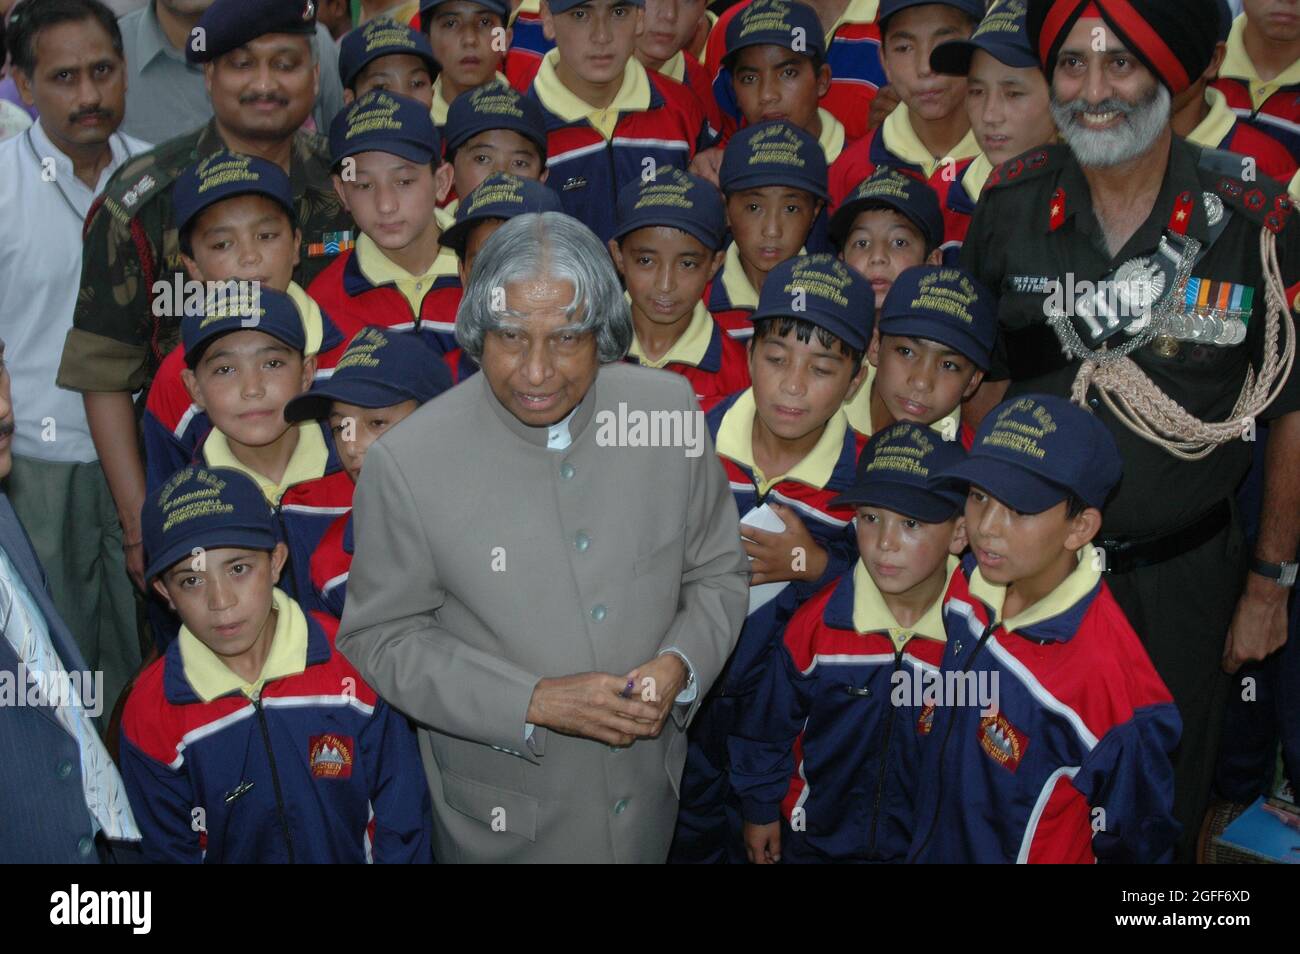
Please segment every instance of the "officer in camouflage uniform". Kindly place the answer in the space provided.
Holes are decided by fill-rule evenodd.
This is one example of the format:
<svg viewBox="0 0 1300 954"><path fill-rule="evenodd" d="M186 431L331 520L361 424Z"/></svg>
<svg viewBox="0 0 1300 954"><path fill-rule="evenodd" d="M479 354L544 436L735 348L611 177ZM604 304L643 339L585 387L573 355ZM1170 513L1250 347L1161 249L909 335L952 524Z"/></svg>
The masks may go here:
<svg viewBox="0 0 1300 954"><path fill-rule="evenodd" d="M1033 151L996 168L977 207L961 262L1000 296L1001 354L976 400L976 414L1008 393L1044 392L1070 396L1093 410L1114 434L1125 462L1124 477L1106 509L1099 545L1104 549L1106 579L1175 699L1185 728L1175 764L1176 814L1185 828L1179 858L1189 860L1207 802L1228 682L1222 670L1271 653L1285 640L1287 587L1300 537L1300 374L1291 373L1295 322L1283 304L1268 321L1268 274L1281 271L1275 290L1300 278L1300 233L1282 184L1243 180L1242 157L1203 149L1171 135L1167 101L1203 72L1208 44L1196 31L1215 29L1214 0L1094 0L1031 0L1028 21L1032 42L1052 83L1053 109L1065 143ZM1270 422L1264 521L1253 560L1246 551L1233 494L1251 465L1254 418ZM1276 248L1276 267L1267 268L1262 247ZM1106 148L1128 136L1129 152ZM1099 27L1105 29L1102 51L1093 40Z"/></svg>
<svg viewBox="0 0 1300 954"><path fill-rule="evenodd" d="M289 172L303 244L294 278L303 288L353 241L353 223L333 191L327 140L300 128L314 106L319 78L309 41L315 27L315 0L217 0L204 14L186 52L191 61L203 62L215 118L206 126L167 142L120 168L87 219L80 291L57 379L60 386L83 392L92 435L102 460L125 533L128 567L139 584L142 567L139 515L145 488L131 393L145 393L162 359L178 342L181 312L170 288L185 281L169 188L184 169L224 146L279 162ZM168 286L167 294L154 294L159 281Z"/></svg>

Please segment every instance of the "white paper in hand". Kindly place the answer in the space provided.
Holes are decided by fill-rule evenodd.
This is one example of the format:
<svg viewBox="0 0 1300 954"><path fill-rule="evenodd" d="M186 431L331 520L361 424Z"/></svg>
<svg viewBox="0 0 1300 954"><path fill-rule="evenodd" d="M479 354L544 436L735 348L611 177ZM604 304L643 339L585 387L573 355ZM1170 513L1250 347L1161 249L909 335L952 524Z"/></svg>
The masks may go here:
<svg viewBox="0 0 1300 954"><path fill-rule="evenodd" d="M742 537L746 526L772 532L779 533L785 530L786 526L779 516L765 503L750 511L741 518ZM785 588L789 585L788 581L759 584L750 587L749 596L748 615L752 613L773 599Z"/></svg>

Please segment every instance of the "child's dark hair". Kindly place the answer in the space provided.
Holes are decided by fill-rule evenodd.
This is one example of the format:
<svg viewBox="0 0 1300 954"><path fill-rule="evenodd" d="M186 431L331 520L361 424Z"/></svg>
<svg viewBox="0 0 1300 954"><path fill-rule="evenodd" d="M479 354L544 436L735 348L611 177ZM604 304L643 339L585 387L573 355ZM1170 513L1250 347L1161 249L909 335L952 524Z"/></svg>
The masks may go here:
<svg viewBox="0 0 1300 954"><path fill-rule="evenodd" d="M1067 518L1072 519L1083 513L1090 505L1085 502L1076 494L1072 492L1066 497L1067 511Z"/></svg>
<svg viewBox="0 0 1300 954"><path fill-rule="evenodd" d="M193 258L192 234L195 228L204 215L221 203L218 202L194 216L178 234L178 243L180 251L189 258ZM278 202L266 196L267 200L271 202L287 219L291 231L298 227L296 214L286 209Z"/></svg>
<svg viewBox="0 0 1300 954"><path fill-rule="evenodd" d="M880 31L880 38L882 47L887 41L891 23L895 20L895 15L891 15L881 20L879 25ZM979 21L963 11L959 10L971 34L972 34L979 25Z"/></svg>
<svg viewBox="0 0 1300 954"><path fill-rule="evenodd" d="M37 37L42 30L65 23L95 20L107 32L117 56L123 57L123 41L115 14L100 0L22 0L10 13L6 44L13 66L29 76L34 75L36 64L35 50Z"/></svg>
<svg viewBox="0 0 1300 954"><path fill-rule="evenodd" d="M840 338L828 330L806 319L791 316L764 318L754 322L753 346L768 336L785 337L794 330L796 340L802 343L809 343L815 334L818 343L828 350L837 347L841 354L849 358L852 368L851 376L856 376L861 368L864 353L850 347Z"/></svg>

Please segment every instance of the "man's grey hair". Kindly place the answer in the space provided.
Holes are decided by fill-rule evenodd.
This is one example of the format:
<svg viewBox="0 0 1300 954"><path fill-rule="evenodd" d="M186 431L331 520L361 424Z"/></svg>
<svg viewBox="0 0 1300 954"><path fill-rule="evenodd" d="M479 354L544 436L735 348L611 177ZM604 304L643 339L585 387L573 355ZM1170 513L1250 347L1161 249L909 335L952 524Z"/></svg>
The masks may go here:
<svg viewBox="0 0 1300 954"><path fill-rule="evenodd" d="M457 314L456 337L463 350L477 362L481 359L486 335L504 324L504 289L509 283L544 278L571 282L575 288L572 310L575 332L595 334L599 362L608 363L623 359L634 337L630 311L607 249L592 231L572 217L558 212L524 214L509 220L490 237L474 260L472 273Z"/></svg>

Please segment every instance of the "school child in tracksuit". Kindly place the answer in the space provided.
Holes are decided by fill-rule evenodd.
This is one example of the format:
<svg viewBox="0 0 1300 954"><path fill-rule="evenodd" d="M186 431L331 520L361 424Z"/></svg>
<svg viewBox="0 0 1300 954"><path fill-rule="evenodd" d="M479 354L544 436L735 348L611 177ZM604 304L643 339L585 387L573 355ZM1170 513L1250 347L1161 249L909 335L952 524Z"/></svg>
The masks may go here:
<svg viewBox="0 0 1300 954"><path fill-rule="evenodd" d="M540 0L520 0L513 8L507 20L512 34L504 67L504 71L511 86L520 91L527 91L539 70L543 57L555 47L554 39L546 35L540 8Z"/></svg>
<svg viewBox="0 0 1300 954"><path fill-rule="evenodd" d="M204 284L204 299L217 288L209 284L232 281L257 282L259 287L287 293L298 308L304 331L304 354L316 357L316 375L327 377L346 340L317 304L291 279L301 243L288 175L277 165L266 160L221 150L186 170L172 187L181 253L190 280ZM192 400L181 378L185 365L183 344L166 355L151 385L142 419L146 488L149 492L193 459L195 448L211 427L208 417ZM202 302L185 303L199 310Z"/></svg>
<svg viewBox="0 0 1300 954"><path fill-rule="evenodd" d="M195 466L178 472L147 500L142 517L148 579L181 618L180 637L136 679L121 722L120 768L147 861L177 863L410 863L431 861L429 795L414 734L402 716L386 706L334 646L335 624L325 616L309 615L277 585L287 552L277 537L271 510L256 482L236 470Z"/></svg>
<svg viewBox="0 0 1300 954"><path fill-rule="evenodd" d="M750 387L746 346L726 333L709 312L701 297L722 264L725 214L721 195L711 183L674 168L665 168L654 178L631 183L620 193L618 210L619 226L609 245L614 262L626 284L635 334L626 359L646 367L665 369L681 374L693 383L697 399L706 410L716 400Z"/></svg>
<svg viewBox="0 0 1300 954"><path fill-rule="evenodd" d="M315 383L311 390L289 401L283 415L290 424L312 421L327 422L344 471L353 487L359 478L366 451L373 442L429 400L453 386L450 371L418 336L372 326L360 330L348 345L329 380ZM319 607L338 620L342 616L347 580L353 553L352 513L350 508L334 520L323 533L309 561L313 600L302 599L303 604Z"/></svg>
<svg viewBox="0 0 1300 954"><path fill-rule="evenodd" d="M1256 49L1274 54L1285 51L1294 40L1293 27L1284 24L1272 25L1263 17L1253 23L1248 9L1233 20L1226 42L1226 54L1213 87L1226 96L1227 104L1239 119L1281 143L1290 153L1295 162L1300 163L1300 59L1294 59L1287 68L1267 79L1251 57L1246 41L1249 34Z"/></svg>
<svg viewBox="0 0 1300 954"><path fill-rule="evenodd" d="M373 90L383 90L422 102L427 107L432 107L434 100L434 79L439 73L439 66L427 37L409 26L380 16L345 34L339 44L338 67L343 88L345 105Z"/></svg>
<svg viewBox="0 0 1300 954"><path fill-rule="evenodd" d="M419 333L441 356L457 351L453 325L462 294L453 256L440 245L441 226L436 209L451 187L451 167L441 159L441 142L426 108L414 100L377 90L357 100L333 120L329 135L335 190L361 232L355 247L340 255L309 285L308 292L325 309L348 340L368 324Z"/></svg>
<svg viewBox="0 0 1300 954"><path fill-rule="evenodd" d="M832 206L840 204L877 166L888 165L916 172L929 182L944 203L948 190L980 152L971 130L966 105L965 77L938 75L931 69L928 51L944 41L969 37L985 13L982 0L882 0L879 7L883 65L890 85L902 101L873 133L847 147L831 168L829 181Z"/></svg>
<svg viewBox="0 0 1300 954"><path fill-rule="evenodd" d="M644 67L633 55L636 37L642 23L642 0L554 0L542 11L546 33L555 37L556 48L545 55L528 93L543 109L548 137L549 183L561 197L565 212L587 225L605 243L611 238L616 227L615 209L619 190L631 182L669 166L686 169L697 150L713 144L699 101L684 86Z"/></svg>
<svg viewBox="0 0 1300 954"><path fill-rule="evenodd" d="M1121 458L1110 432L1094 415L1058 396L1026 395L1004 401L983 419L969 457L937 475L935 485L968 488L965 519L970 548L944 599L944 623L948 638L940 670L941 686L954 675L991 691L995 706L959 699L955 689L941 696L919 716L915 730L927 736L923 744L910 862L1149 862L1169 860L1181 828L1172 813L1174 790L1170 756L1181 735L1181 722L1171 697L1101 575L1101 554L1089 546L1101 524L1101 507L1121 477Z"/></svg>
<svg viewBox="0 0 1300 954"><path fill-rule="evenodd" d="M504 0L421 0L419 12L420 31L428 38L435 59L442 66L432 89L432 117L436 126L441 127L448 122L448 109L461 95L474 89L493 84L508 85L508 80L499 70L504 62L509 42L506 24L509 3Z"/></svg>
<svg viewBox="0 0 1300 954"><path fill-rule="evenodd" d="M732 781L742 804L747 852L750 862L898 862L905 857L911 835L910 809L920 758L920 739L914 728L921 709L919 692L942 658L945 639L941 602L965 545L962 494L927 487L928 476L965 458L962 449L915 422L900 422L878 432L863 449L852 487L832 502L853 507L859 559L850 570L801 606L788 623L751 704L729 742Z"/></svg>
<svg viewBox="0 0 1300 954"><path fill-rule="evenodd" d="M974 437L973 429L961 420L963 402L976 392L990 363L998 331L996 300L969 272L950 266L920 265L902 271L885 297L868 352L867 375L861 388L845 407L852 428L869 435L897 421L908 420L934 429L946 440L958 440L969 449Z"/></svg>
<svg viewBox="0 0 1300 954"><path fill-rule="evenodd" d="M728 141L719 175L732 240L726 249L722 266L706 294L707 307L715 319L732 337L747 339L754 333L751 316L757 306L766 275L782 262L801 253L826 202L826 165L822 149L810 134L786 121L778 121L747 126Z"/></svg>
<svg viewBox="0 0 1300 954"><path fill-rule="evenodd" d="M523 179L547 181L547 135L544 116L536 101L506 86L490 84L465 93L452 104L442 134L445 161L451 165L453 173L452 188L448 201L440 210L444 233L455 214L460 198L469 194L488 176L495 172L505 172Z"/></svg>
<svg viewBox="0 0 1300 954"><path fill-rule="evenodd" d="M850 428L841 405L864 374L862 363L875 319L870 285L832 255L797 256L775 267L764 285L749 346L752 387L715 405L705 417L735 497L752 571L750 609L735 649L691 726L686 763L681 782L678 821L670 861L744 861L740 807L729 782L727 739L749 706L782 627L800 604L850 567L857 557L851 506L832 503L853 484L856 463L865 439Z"/></svg>
<svg viewBox="0 0 1300 954"><path fill-rule="evenodd" d="M495 172L486 177L457 207L454 222L442 235L442 244L456 254L462 287L469 283L474 260L486 241L505 222L520 214L562 211L558 196L542 182L518 177L507 173Z"/></svg>
<svg viewBox="0 0 1300 954"><path fill-rule="evenodd" d="M881 43L876 0L850 0L836 21L825 33L825 61L831 72L830 86L821 96L821 105L842 123L850 142L867 135L872 108L878 89L887 83L881 63ZM713 86L717 100L724 114L739 122L742 113L735 100L733 80L725 62L731 50L731 25L755 3L740 2L722 13L709 36L704 60L706 72L713 77Z"/></svg>
<svg viewBox="0 0 1300 954"><path fill-rule="evenodd" d="M224 467L241 471L253 479L273 509L278 535L289 547L283 587L290 596L305 603L311 599L310 556L330 523L351 506L352 485L339 460L327 425L314 421L291 425L284 417L286 404L311 386L316 359L304 357L302 325L290 297L264 288L257 303L219 302L211 304L203 314L188 316L181 322L186 368L181 374L193 401L207 414L213 425L196 449L194 463L209 467Z"/></svg>
<svg viewBox="0 0 1300 954"><path fill-rule="evenodd" d="M683 85L694 94L701 107L712 132L721 135L724 130L724 117L715 100L712 87L712 78L691 48L709 17L706 0L655 0L646 3L644 10L644 31L636 41L635 56L649 70L656 71Z"/></svg>

